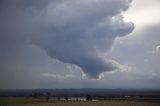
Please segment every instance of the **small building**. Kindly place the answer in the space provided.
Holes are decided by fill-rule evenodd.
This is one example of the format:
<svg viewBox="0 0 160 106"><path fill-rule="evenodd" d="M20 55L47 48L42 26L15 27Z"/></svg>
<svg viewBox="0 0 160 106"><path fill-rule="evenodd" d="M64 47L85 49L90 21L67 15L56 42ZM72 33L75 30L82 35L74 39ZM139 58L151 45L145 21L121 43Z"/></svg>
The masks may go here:
<svg viewBox="0 0 160 106"><path fill-rule="evenodd" d="M84 97L69 97L68 100L71 101L86 101L86 98Z"/></svg>

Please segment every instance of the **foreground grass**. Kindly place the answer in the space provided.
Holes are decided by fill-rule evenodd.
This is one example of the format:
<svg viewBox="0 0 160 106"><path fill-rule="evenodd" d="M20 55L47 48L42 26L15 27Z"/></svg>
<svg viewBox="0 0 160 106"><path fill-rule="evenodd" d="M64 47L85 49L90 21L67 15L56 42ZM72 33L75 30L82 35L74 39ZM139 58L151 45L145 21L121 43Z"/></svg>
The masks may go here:
<svg viewBox="0 0 160 106"><path fill-rule="evenodd" d="M27 98L23 97L25 98L19 97L10 97L5 98L0 98L0 106L160 106L160 102L150 102L138 101L122 100L108 100L98 101L92 102L94 101L80 102L64 101L49 101L48 104L45 100L45 98Z"/></svg>
<svg viewBox="0 0 160 106"><path fill-rule="evenodd" d="M32 104L41 103L45 103L45 99L43 98L36 98L38 99L34 98L20 97L2 97L4 98L0 98L0 106L10 104L14 105L15 104Z"/></svg>
<svg viewBox="0 0 160 106"><path fill-rule="evenodd" d="M65 102L59 103L61 102L51 103L46 103L32 104L14 105L0 105L1 106L160 106L160 105L159 103L145 102L139 102L127 101L129 102L125 101L121 102L115 101L110 102L104 101L106 102L102 101L104 102Z"/></svg>

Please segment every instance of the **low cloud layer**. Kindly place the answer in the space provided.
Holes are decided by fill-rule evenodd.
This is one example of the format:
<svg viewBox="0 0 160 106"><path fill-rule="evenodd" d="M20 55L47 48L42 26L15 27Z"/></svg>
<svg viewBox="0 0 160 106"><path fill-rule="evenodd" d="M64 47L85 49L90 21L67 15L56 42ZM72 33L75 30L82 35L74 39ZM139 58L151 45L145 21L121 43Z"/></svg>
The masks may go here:
<svg viewBox="0 0 160 106"><path fill-rule="evenodd" d="M0 22L2 23L0 26L1 29L0 34L0 56L4 58L0 60L4 64L6 53L12 52L13 48L17 48L24 45L34 45L38 46L43 49L49 56L62 62L67 63L73 64L80 67L88 78L99 78L100 74L104 72L123 69L121 68L124 67L114 60L111 60L103 56L110 48L114 42L117 37L122 37L129 34L133 31L134 27L133 23L124 21L121 12L126 11L129 7L131 0L13 0L1 0L0 7ZM61 76L51 76L54 77L63 77ZM49 76L48 74L45 76Z"/></svg>

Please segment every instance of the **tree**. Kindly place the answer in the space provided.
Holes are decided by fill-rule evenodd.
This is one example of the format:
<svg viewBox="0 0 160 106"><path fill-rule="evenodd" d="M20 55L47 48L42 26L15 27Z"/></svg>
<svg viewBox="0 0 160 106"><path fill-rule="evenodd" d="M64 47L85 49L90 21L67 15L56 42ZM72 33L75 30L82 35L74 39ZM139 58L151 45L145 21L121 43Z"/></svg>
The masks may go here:
<svg viewBox="0 0 160 106"><path fill-rule="evenodd" d="M86 97L87 101L91 101L92 99L91 95L87 95Z"/></svg>
<svg viewBox="0 0 160 106"><path fill-rule="evenodd" d="M49 98L51 94L50 93L46 93L46 102L49 102Z"/></svg>
<svg viewBox="0 0 160 106"><path fill-rule="evenodd" d="M66 95L65 100L68 101L68 97Z"/></svg>

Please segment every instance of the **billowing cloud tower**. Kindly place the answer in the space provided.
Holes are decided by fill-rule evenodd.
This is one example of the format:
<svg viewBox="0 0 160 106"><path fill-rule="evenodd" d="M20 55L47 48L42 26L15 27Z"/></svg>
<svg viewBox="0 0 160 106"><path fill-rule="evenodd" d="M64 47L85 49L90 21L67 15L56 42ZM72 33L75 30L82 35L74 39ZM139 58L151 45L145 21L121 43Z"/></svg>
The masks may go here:
<svg viewBox="0 0 160 106"><path fill-rule="evenodd" d="M57 59L62 62L67 63L73 64L81 68L85 74L89 78L98 78L101 73L114 70L121 69L121 65L117 62L103 57L102 55L107 53L107 52L113 44L116 37L122 37L132 32L134 28L133 23L129 22L125 22L121 13L126 10L127 10L132 0L13 0L15 1L3 0L0 4L2 4L0 13L1 19L1 33L0 31L1 48L3 48L2 45L10 45L14 46L21 45L25 43L29 45L36 45L44 49L51 58Z"/></svg>

